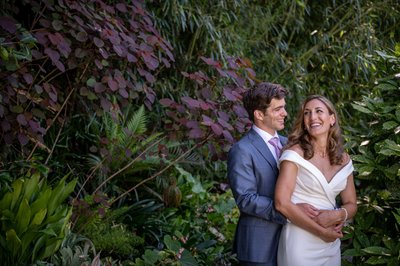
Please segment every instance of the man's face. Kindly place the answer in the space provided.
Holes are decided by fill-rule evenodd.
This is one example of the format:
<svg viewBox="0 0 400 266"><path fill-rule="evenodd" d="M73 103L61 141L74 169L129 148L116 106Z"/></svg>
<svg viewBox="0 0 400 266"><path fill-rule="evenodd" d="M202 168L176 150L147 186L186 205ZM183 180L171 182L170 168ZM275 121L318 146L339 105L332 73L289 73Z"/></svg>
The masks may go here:
<svg viewBox="0 0 400 266"><path fill-rule="evenodd" d="M280 99L273 98L268 108L263 112L259 110L255 110L255 125L264 130L268 132L269 134L274 135L276 131L280 131L280 130L284 129L284 123L287 113L285 109L286 103L284 98Z"/></svg>

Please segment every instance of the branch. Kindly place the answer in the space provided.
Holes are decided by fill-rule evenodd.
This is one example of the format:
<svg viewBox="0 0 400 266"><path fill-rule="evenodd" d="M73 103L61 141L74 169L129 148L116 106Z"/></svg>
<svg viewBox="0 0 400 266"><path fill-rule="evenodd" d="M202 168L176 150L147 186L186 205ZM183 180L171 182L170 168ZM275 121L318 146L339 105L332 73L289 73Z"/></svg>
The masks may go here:
<svg viewBox="0 0 400 266"><path fill-rule="evenodd" d="M197 148L207 142L212 134L198 144L195 145L169 164L164 168L155 174L143 180L136 185L125 192L123 193L111 202L110 205L111 205L123 197L128 194L132 191L137 189L138 187L151 180L155 178L164 172L179 161L185 156L196 148Z"/></svg>
<svg viewBox="0 0 400 266"><path fill-rule="evenodd" d="M68 101L73 92L74 92L75 88L72 88L72 89L68 95L66 99L60 109L45 130L45 134L47 132L49 128L53 125L55 121L58 117L59 115L66 105L66 104ZM29 161L33 155L33 154L36 149L38 145L37 143L36 143L27 159L27 161Z"/></svg>
<svg viewBox="0 0 400 266"><path fill-rule="evenodd" d="M153 143L149 146L141 153L135 158L130 162L122 168L120 169L109 177L99 185L93 193L96 194L101 187L102 187L109 181L117 175L119 174L128 168L135 162L150 149L160 142L165 138L165 136Z"/></svg>

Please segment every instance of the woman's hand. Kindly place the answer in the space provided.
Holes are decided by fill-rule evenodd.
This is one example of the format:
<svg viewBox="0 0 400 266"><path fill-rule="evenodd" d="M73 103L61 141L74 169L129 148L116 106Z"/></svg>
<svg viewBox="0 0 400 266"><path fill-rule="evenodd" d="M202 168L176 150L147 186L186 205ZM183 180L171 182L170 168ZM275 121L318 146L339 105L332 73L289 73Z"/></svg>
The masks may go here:
<svg viewBox="0 0 400 266"><path fill-rule="evenodd" d="M342 228L344 224L341 220L340 213L335 210L320 210L309 204L305 203L298 203L297 206L308 216L316 222L321 226L325 228L325 229L319 237L326 242L332 242L339 238L343 238Z"/></svg>
<svg viewBox="0 0 400 266"><path fill-rule="evenodd" d="M342 238L343 236L343 234L341 230L337 231L336 228L337 227L328 227L330 228L325 228L321 235L319 236L323 241L328 242L332 242L339 238Z"/></svg>

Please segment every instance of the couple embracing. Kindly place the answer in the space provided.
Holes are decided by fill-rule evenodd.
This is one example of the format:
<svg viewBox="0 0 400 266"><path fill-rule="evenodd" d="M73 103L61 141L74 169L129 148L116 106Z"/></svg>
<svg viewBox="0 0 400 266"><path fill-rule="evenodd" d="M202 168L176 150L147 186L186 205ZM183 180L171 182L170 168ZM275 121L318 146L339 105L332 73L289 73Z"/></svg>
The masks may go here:
<svg viewBox="0 0 400 266"><path fill-rule="evenodd" d="M236 230L233 250L237 255L240 265L289 266L341 266L340 238L344 236L341 230L346 220L353 217L357 211L356 196L353 178L353 166L350 157L344 150L338 115L332 103L323 96L315 95L308 97L301 106L292 130L288 138L278 135L278 131L283 129L286 116L285 99L288 93L282 85L263 82L245 92L243 103L253 124L249 132L233 145L228 156L228 178L240 215Z"/></svg>

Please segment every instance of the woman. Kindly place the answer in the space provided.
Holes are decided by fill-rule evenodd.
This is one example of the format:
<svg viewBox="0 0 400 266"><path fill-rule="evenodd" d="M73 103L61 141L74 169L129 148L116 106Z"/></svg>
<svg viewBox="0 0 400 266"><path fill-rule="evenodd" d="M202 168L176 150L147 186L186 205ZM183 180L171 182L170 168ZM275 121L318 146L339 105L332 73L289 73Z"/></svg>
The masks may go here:
<svg viewBox="0 0 400 266"><path fill-rule="evenodd" d="M289 136L285 150L280 158L280 172L276 186L275 197L276 208L291 221L284 227L280 237L278 252L278 266L284 266L341 265L340 239L343 235L341 230L346 220L353 217L357 210L355 188L353 178L353 166L349 155L343 150L343 139L339 125L337 113L332 103L323 96L314 95L307 98L301 107L292 132ZM307 213L302 211L299 203L307 203L312 205L316 208L309 208ZM337 208L335 197L340 194L341 206Z"/></svg>

